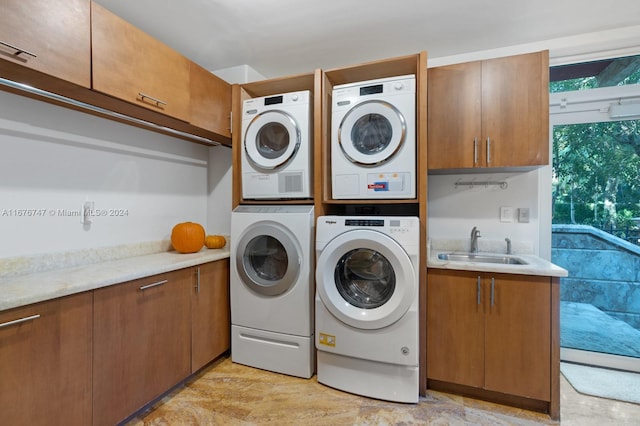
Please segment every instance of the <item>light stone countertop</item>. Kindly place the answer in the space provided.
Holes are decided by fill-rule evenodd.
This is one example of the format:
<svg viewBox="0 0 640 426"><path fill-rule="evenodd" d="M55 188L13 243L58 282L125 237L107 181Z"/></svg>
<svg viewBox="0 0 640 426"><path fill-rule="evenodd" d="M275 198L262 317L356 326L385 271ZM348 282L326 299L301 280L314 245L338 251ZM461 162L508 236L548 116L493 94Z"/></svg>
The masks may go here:
<svg viewBox="0 0 640 426"><path fill-rule="evenodd" d="M528 264L507 264L441 260L437 257L439 253L468 252L468 240L435 240L428 242L427 267L431 268L496 273L504 273L556 277L568 277L568 271L552 263L533 254L532 246L525 242L513 242L513 256L523 260ZM488 241L479 247L479 254L506 255L504 249L505 243L501 241Z"/></svg>
<svg viewBox="0 0 640 426"><path fill-rule="evenodd" d="M147 254L54 270L26 274L0 279L0 311L6 310L30 304L70 295L136 279L185 268L222 259L228 258L230 253L229 242L225 247L218 249L210 249L204 248L199 252L191 254L183 254L173 251L169 251Z"/></svg>

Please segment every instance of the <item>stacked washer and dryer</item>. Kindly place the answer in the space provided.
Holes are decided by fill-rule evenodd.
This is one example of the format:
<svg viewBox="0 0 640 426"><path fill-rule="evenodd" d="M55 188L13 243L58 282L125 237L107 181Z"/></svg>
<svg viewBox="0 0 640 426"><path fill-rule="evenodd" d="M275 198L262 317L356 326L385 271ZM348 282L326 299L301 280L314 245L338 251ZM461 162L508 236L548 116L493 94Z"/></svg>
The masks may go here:
<svg viewBox="0 0 640 426"><path fill-rule="evenodd" d="M419 395L419 314L418 310L420 234L419 218L412 216L320 216L316 228L316 264L315 339L317 351L317 377L319 383L353 393L386 400L415 403ZM416 195L415 76L410 75L335 86L332 98L331 162L332 198L336 200L368 200L378 205L390 199L413 199Z"/></svg>
<svg viewBox="0 0 640 426"><path fill-rule="evenodd" d="M311 117L311 93L306 91L245 100L243 106L241 164L242 198L252 202L239 205L232 213L231 234L231 357L234 362L285 374L308 378L317 370L318 382L335 388L369 397L402 402L417 402L419 390L418 354L419 350L418 292L419 282L419 218L412 216L333 215L314 218L314 207L307 204L313 197ZM416 198L415 76L409 75L334 86L332 95L330 165L332 197L336 206L355 204L386 204L385 200L412 200Z"/></svg>
<svg viewBox="0 0 640 426"><path fill-rule="evenodd" d="M270 96L247 99L243 103L241 164L242 198L252 202L235 207L231 217L231 267L230 290L231 314L231 357L233 362L280 373L307 378L315 373L314 326L314 207L308 203L313 196L311 129L311 113L312 97L309 90ZM281 200L289 200L287 204L277 204Z"/></svg>

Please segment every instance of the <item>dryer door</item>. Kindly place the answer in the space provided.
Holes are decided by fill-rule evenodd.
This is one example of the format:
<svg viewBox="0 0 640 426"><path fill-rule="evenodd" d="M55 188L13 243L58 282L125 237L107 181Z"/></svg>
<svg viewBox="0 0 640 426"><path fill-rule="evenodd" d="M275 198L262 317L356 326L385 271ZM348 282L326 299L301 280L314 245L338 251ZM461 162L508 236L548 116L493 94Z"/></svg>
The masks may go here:
<svg viewBox="0 0 640 426"><path fill-rule="evenodd" d="M366 166L374 166L382 164L390 160L401 147L405 140L407 131L405 117L391 104L381 100L370 100L356 105L345 115L338 129L338 142L347 159L354 163Z"/></svg>
<svg viewBox="0 0 640 426"><path fill-rule="evenodd" d="M316 282L318 294L326 308L339 320L353 327L364 329L378 329L391 325L405 314L416 296L417 283L413 266L407 253L395 240L380 232L368 230L353 230L339 235L327 244L318 258L316 270Z"/></svg>
<svg viewBox="0 0 640 426"><path fill-rule="evenodd" d="M248 159L255 167L266 171L278 169L284 166L293 159L298 151L301 140L301 132L299 126L294 117L286 112L278 110L269 110L256 115L247 126L243 143L245 151Z"/></svg>
<svg viewBox="0 0 640 426"><path fill-rule="evenodd" d="M255 224L246 229L239 239L234 257L238 274L243 284L256 293L267 296L276 296L286 292L295 284L300 273L301 263L301 246L293 234L286 228L275 222L266 221Z"/></svg>

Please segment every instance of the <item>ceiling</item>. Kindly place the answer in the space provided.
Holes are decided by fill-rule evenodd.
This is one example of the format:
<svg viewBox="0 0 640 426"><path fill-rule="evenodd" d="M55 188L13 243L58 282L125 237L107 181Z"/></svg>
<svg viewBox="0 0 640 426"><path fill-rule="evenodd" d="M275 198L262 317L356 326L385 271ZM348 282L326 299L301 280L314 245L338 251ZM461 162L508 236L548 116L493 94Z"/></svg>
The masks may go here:
<svg viewBox="0 0 640 426"><path fill-rule="evenodd" d="M316 0L96 0L102 5L207 69L217 70L246 64L268 79L309 72L318 68L329 69L381 59L427 51L429 58L436 58L634 26L640 22L640 0L620 0L592 2L581 0L549 0L527 1L501 0Z"/></svg>

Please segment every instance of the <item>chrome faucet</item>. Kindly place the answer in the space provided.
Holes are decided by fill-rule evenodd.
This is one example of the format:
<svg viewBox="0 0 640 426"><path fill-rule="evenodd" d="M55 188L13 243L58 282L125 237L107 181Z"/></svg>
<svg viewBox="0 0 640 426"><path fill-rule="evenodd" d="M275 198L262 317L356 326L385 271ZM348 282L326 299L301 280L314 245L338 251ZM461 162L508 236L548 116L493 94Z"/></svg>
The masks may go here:
<svg viewBox="0 0 640 426"><path fill-rule="evenodd" d="M474 226L471 232L470 241L470 252L473 253L478 253L478 240L481 236L480 234L480 230L479 230Z"/></svg>
<svg viewBox="0 0 640 426"><path fill-rule="evenodd" d="M505 241L507 245L506 252L508 255L512 254L512 250L511 241L509 238L505 238Z"/></svg>

